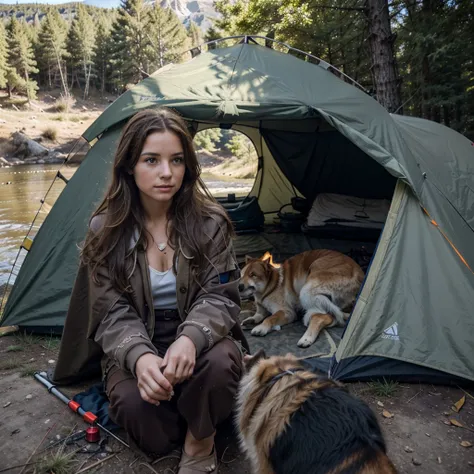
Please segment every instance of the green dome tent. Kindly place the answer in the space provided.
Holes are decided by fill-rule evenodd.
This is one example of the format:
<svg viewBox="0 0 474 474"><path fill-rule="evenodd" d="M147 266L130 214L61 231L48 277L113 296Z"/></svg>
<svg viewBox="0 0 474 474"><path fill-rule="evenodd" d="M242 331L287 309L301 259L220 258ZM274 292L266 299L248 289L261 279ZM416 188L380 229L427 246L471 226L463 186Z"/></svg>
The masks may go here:
<svg viewBox="0 0 474 474"><path fill-rule="evenodd" d="M186 119L194 133L211 127L231 128L245 133L255 145L259 158L259 168L250 196L255 195L268 223L295 194L312 200L320 192L331 192L367 198L389 198L391 206L364 284L334 357L324 361L333 378L348 380L392 376L404 380L450 381L456 378L474 380L474 208L474 145L463 136L441 125L420 119L391 115L365 92L332 74L325 63L316 64L246 41L235 46L203 52L186 63L167 66L129 90L111 104L82 136L92 146L85 159L65 188L39 230L17 277L4 311L2 326L15 325L35 331L61 332L78 263L78 245L84 237L92 210L103 194L118 138L125 121L140 109L161 106L173 107Z"/></svg>

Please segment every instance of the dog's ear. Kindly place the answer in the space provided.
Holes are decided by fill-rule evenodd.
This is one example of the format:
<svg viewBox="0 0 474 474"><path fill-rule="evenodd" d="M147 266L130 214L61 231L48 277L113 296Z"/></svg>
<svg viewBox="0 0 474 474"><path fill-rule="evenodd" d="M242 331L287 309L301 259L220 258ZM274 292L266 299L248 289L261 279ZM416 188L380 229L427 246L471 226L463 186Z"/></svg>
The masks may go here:
<svg viewBox="0 0 474 474"><path fill-rule="evenodd" d="M259 349L253 356L251 355L245 355L243 361L244 361L244 365L246 372L250 371L254 365L255 365L261 360L266 358L266 355L264 350L263 349Z"/></svg>
<svg viewBox="0 0 474 474"><path fill-rule="evenodd" d="M267 251L261 258L260 260L266 263L270 263L272 257L271 253Z"/></svg>
<svg viewBox="0 0 474 474"><path fill-rule="evenodd" d="M254 258L248 255L246 255L245 258L245 264L247 264Z"/></svg>

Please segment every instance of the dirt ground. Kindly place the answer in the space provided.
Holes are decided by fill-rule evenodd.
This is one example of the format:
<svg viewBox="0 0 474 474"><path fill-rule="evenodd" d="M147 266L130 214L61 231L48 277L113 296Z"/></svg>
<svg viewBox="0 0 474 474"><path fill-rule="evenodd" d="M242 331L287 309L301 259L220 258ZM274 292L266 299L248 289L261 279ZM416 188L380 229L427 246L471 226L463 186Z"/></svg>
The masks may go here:
<svg viewBox="0 0 474 474"><path fill-rule="evenodd" d="M154 464L147 463L145 458L126 448L112 438L100 446L86 443L83 439L69 445L62 443L52 446L58 439L86 428L85 423L33 378L35 370L46 370L56 362L60 339L53 337L10 335L0 338L0 473L54 473L100 472L104 474L147 473L171 474L176 468L178 452L170 453L171 458L162 459ZM360 383L349 386L352 392L366 401L377 414L386 438L389 454L400 473L417 473L430 474L474 472L474 392L454 387L381 383ZM239 450L230 423L219 431L217 446L221 474L250 474L249 465ZM57 456L61 452L71 453L68 465L61 471L58 462L65 456ZM70 397L85 388L76 386L61 389ZM464 397L465 402L458 414L453 409L453 405ZM450 420L463 426L454 426ZM125 433L116 433L125 439Z"/></svg>
<svg viewBox="0 0 474 474"><path fill-rule="evenodd" d="M61 99L59 90L46 93L42 92L38 94L38 99L32 101L30 105L26 103L24 97L14 97L9 99L6 93L0 91L0 157L12 159L12 150L9 143L11 134L16 131L20 131L32 139L39 142L46 147L67 154L80 136L87 129L109 104L113 97L98 98L94 97L85 101L78 98L72 100L68 109L65 109L65 102Z"/></svg>

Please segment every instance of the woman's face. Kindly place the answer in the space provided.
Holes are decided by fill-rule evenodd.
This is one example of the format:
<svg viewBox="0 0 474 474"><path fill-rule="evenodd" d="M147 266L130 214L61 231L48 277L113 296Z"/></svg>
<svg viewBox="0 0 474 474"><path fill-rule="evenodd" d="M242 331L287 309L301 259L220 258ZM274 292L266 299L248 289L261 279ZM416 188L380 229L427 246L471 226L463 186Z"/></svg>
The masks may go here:
<svg viewBox="0 0 474 474"><path fill-rule="evenodd" d="M152 204L153 202L170 203L173 197L181 187L185 172L184 152L179 137L175 134L168 131L156 132L149 135L145 142L139 158L133 170L133 175L141 196L142 202Z"/></svg>

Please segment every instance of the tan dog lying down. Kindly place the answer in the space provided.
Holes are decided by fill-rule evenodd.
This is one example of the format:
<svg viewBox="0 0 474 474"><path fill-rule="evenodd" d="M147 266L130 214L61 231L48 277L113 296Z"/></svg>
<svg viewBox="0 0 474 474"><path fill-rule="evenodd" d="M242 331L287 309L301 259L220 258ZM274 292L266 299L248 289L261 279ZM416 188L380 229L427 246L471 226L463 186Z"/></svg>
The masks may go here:
<svg viewBox="0 0 474 474"><path fill-rule="evenodd" d="M267 253L261 259L246 257L246 264L242 271L241 282L239 288L242 297L254 296L256 304L256 313L242 322L243 325L256 324L251 333L256 336L266 336L274 326L281 326L291 323L296 319L298 311L304 310L303 320L307 330L298 342L299 347L308 347L314 343L322 329L336 325L343 326L348 316L344 311L352 308L364 277L363 271L353 259L339 252L331 250L312 250L294 256L285 261L281 266L272 264L271 255Z"/></svg>

